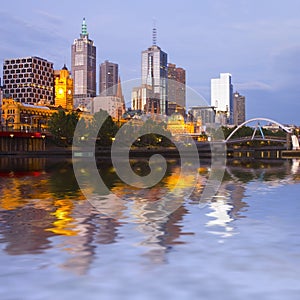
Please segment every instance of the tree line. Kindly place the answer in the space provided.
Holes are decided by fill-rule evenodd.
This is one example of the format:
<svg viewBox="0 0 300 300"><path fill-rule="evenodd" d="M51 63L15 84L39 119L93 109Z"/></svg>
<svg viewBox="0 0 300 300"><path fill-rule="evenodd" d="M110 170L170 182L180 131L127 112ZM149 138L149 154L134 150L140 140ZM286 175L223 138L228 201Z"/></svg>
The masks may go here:
<svg viewBox="0 0 300 300"><path fill-rule="evenodd" d="M69 146L73 144L74 134L76 129L76 138L79 139L76 143L85 143L91 141L97 145L103 147L110 147L120 127L125 125L114 121L110 115L106 111L102 110L87 118L81 117L78 112L67 113L61 109L54 113L48 122L48 130L57 146ZM134 141L133 146L139 147L152 146L161 146L165 147L173 145L171 141L171 134L167 129L167 124L163 122L156 122L150 119L148 119L137 127L133 125L127 126L122 132L122 139L127 140L131 138L137 128L138 128L140 134L138 138ZM152 133L148 133L152 131L161 133L162 134ZM99 128L99 124L101 124L100 130Z"/></svg>

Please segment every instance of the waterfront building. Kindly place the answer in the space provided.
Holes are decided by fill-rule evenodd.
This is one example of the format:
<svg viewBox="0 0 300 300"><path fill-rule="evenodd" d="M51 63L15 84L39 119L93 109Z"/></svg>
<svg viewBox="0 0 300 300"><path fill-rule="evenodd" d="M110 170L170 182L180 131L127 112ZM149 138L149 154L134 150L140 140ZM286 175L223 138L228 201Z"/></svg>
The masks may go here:
<svg viewBox="0 0 300 300"><path fill-rule="evenodd" d="M74 40L71 51L72 62L71 67L71 71L74 82L74 107L82 106L86 106L91 99L96 96L96 48L94 44L93 40L89 39L89 35L87 31L87 27L86 23L85 18L83 18L82 27L81 31L80 38Z"/></svg>
<svg viewBox="0 0 300 300"><path fill-rule="evenodd" d="M32 56L30 57L7 59L4 61L3 70L3 92L5 97L11 97L16 101L21 103L47 105L54 103L54 91L53 68L53 63L39 57Z"/></svg>
<svg viewBox="0 0 300 300"><path fill-rule="evenodd" d="M118 64L110 62L107 60L100 65L99 78L100 82L99 87L99 94L102 96L116 96L119 75L118 68Z"/></svg>
<svg viewBox="0 0 300 300"><path fill-rule="evenodd" d="M70 73L67 68L65 64L61 70L55 70L54 72L55 88L55 106L57 107L61 107L65 109L72 110L73 108L73 79L71 78Z"/></svg>
<svg viewBox="0 0 300 300"><path fill-rule="evenodd" d="M186 104L186 74L185 69L178 67L176 67L176 64L168 63L168 115L172 115L175 111L176 111L180 112L183 116L185 116Z"/></svg>
<svg viewBox="0 0 300 300"><path fill-rule="evenodd" d="M236 93L233 93L233 124L235 125L239 125L245 122L246 118L245 117L245 96L240 95L238 92L234 92Z"/></svg>
<svg viewBox="0 0 300 300"><path fill-rule="evenodd" d="M47 127L47 123L49 119L53 113L57 112L56 108L51 109L46 106L36 105L25 103L18 102L11 98L4 98L2 105L2 129L9 130L30 132L28 131L43 131Z"/></svg>
<svg viewBox="0 0 300 300"><path fill-rule="evenodd" d="M57 113L60 108L52 106L33 105L31 104L18 102L11 98L4 98L2 105L2 125L1 129L7 131L44 132L46 132L48 127L48 122L51 117L54 113ZM91 119L91 114L87 114L84 112L77 111L80 117L87 119ZM74 110L65 110L66 114L74 112Z"/></svg>
<svg viewBox="0 0 300 300"><path fill-rule="evenodd" d="M156 27L153 30L153 42L151 47L146 50L142 51L142 59L141 72L142 86L149 86L156 98L154 102L159 104L159 108L156 112L164 115L167 114L168 100L168 95L167 97L168 90L167 85L168 87L167 55L160 47L156 45Z"/></svg>
<svg viewBox="0 0 300 300"><path fill-rule="evenodd" d="M216 109L217 116L220 116L219 120L222 125L231 124L233 123L233 89L231 81L231 74L227 73L221 73L219 78L215 78L211 79L211 106L214 106Z"/></svg>
<svg viewBox="0 0 300 300"><path fill-rule="evenodd" d="M189 135L194 133L194 126L192 122L185 122L184 117L178 112L176 112L169 117L167 123L167 128L171 133L173 135Z"/></svg>

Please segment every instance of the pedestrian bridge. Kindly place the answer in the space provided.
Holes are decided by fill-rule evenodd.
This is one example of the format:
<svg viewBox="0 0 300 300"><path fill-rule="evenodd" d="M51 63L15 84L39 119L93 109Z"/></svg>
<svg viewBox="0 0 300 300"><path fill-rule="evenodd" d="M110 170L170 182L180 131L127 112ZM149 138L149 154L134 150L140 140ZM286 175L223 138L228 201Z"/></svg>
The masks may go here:
<svg viewBox="0 0 300 300"><path fill-rule="evenodd" d="M225 142L228 143L240 142L252 140L270 141L279 142L286 142L286 137L270 136L265 136L265 135L262 129L261 123L264 122L270 124L274 124L276 125L285 132L290 135L292 134L292 130L284 125L274 120L267 118L253 118L246 121L235 128L231 134L226 138ZM233 138L236 132L242 128L243 127L247 125L248 124L255 124L250 127L254 127L254 129L253 133L251 137L243 137ZM257 135L257 132L261 133L259 134L261 135Z"/></svg>

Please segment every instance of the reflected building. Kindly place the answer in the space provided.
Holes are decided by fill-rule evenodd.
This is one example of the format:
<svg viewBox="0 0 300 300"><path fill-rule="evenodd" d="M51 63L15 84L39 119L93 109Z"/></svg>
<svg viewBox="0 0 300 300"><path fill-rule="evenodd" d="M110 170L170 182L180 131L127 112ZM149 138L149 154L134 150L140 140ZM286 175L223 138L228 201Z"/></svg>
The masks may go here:
<svg viewBox="0 0 300 300"><path fill-rule="evenodd" d="M218 192L208 204L208 205L212 212L207 213L207 216L211 218L205 225L210 228L208 232L219 236L223 238L229 237L237 233L232 223L234 220L244 217L240 214L244 209L244 208L248 206L246 202L241 200L244 199L246 190L245 186L238 183L234 181L224 181L221 185Z"/></svg>
<svg viewBox="0 0 300 300"><path fill-rule="evenodd" d="M20 207L10 212L8 211L1 211L1 223L5 225L0 227L0 233L2 236L2 242L7 243L4 249L9 255L39 254L50 248L52 243L49 239L50 237L54 236L54 234L46 230L55 219L49 210L31 207Z"/></svg>

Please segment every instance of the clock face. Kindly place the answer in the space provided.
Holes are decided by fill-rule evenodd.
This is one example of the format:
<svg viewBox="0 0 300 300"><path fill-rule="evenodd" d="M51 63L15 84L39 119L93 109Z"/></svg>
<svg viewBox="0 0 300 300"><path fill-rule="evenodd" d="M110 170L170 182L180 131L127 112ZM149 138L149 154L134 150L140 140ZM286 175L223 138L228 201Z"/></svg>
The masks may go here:
<svg viewBox="0 0 300 300"><path fill-rule="evenodd" d="M61 87L58 91L58 92L61 96L63 93L63 89Z"/></svg>
<svg viewBox="0 0 300 300"><path fill-rule="evenodd" d="M70 96L72 92L69 88L68 93Z"/></svg>

